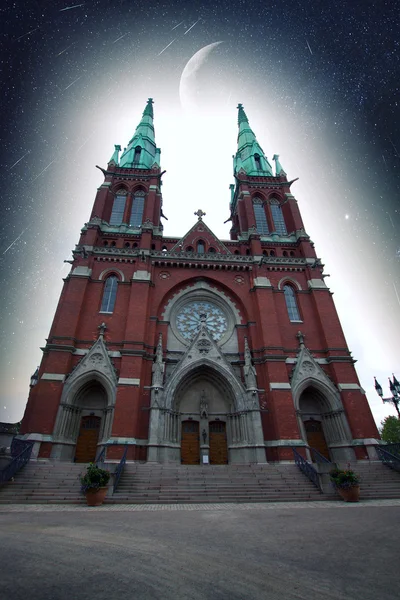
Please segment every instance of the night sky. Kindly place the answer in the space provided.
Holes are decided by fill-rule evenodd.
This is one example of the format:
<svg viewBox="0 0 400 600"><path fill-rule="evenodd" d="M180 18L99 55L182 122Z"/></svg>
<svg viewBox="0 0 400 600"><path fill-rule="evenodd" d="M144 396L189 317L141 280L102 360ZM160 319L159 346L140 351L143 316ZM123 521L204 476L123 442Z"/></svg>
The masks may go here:
<svg viewBox="0 0 400 600"><path fill-rule="evenodd" d="M69 271L71 252L88 217L102 176L95 164L105 167L115 144L127 145L149 96L154 98L156 140L162 151L164 213L168 216L164 234L182 236L196 219L192 213L201 207L207 214L204 220L221 238L229 238L228 206L237 131L237 103L243 103L252 127L269 159L277 152L290 179L301 178L293 187L308 232L330 278L325 280L332 291L350 349L358 361L356 367L377 422L394 411L383 405L373 389L373 375L377 376L388 396L387 377L394 371L400 379L400 94L399 14L397 2L360 0L344 1L220 1L216 3L181 2L97 1L83 3L18 1L2 3L0 11L1 43L1 192L0 285L1 295L0 422L21 420L29 389L29 378L40 361L63 281ZM186 63L199 49L220 41L199 71L190 105L182 105L178 86Z"/></svg>

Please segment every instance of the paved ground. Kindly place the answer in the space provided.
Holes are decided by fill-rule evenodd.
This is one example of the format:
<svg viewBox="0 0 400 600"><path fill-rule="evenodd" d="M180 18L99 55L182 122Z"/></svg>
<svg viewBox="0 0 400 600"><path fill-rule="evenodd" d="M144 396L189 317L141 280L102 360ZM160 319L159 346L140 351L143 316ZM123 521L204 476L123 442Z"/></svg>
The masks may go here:
<svg viewBox="0 0 400 600"><path fill-rule="evenodd" d="M400 574L398 563L400 501L365 501L359 504L329 503L297 503L250 505L205 505L111 506L96 508L77 506L0 506L0 596L2 600L76 600L150 599L163 600L373 600L397 600L400 596Z"/></svg>

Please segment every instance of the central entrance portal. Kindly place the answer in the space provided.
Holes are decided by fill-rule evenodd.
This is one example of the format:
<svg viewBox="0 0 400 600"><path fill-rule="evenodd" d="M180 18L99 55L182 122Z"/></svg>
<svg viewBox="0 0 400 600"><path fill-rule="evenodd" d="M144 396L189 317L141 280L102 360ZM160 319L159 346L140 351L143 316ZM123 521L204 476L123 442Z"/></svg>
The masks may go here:
<svg viewBox="0 0 400 600"><path fill-rule="evenodd" d="M75 462L82 463L94 462L96 458L97 445L98 441L101 421L101 417L91 416L84 416L82 418L76 447Z"/></svg>
<svg viewBox="0 0 400 600"><path fill-rule="evenodd" d="M209 435L210 439L209 443L210 447L210 464L227 464L228 462L227 438L226 433L226 423L219 421L215 421L210 423L209 424Z"/></svg>
<svg viewBox="0 0 400 600"><path fill-rule="evenodd" d="M199 422L195 421L183 421L182 424L181 447L181 464L200 464L200 447L199 426Z"/></svg>

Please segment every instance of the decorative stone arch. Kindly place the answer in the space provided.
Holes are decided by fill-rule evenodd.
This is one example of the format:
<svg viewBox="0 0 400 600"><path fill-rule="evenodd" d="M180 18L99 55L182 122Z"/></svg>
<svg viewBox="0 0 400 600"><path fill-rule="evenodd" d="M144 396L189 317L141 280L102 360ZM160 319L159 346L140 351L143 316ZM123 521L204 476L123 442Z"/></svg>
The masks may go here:
<svg viewBox="0 0 400 600"><path fill-rule="evenodd" d="M128 187L122 183L118 183L116 186L111 189L111 194L112 192L113 196L120 195L128 195L129 191Z"/></svg>
<svg viewBox="0 0 400 600"><path fill-rule="evenodd" d="M119 269L115 268L108 268L104 270L103 270L99 276L99 280L107 279L107 277L114 275L122 282L126 281L125 280L125 277L123 272Z"/></svg>
<svg viewBox="0 0 400 600"><path fill-rule="evenodd" d="M302 291L302 288L300 284L296 279L286 276L279 281L278 285L278 289L282 291L285 284L291 284L296 287L297 291Z"/></svg>
<svg viewBox="0 0 400 600"><path fill-rule="evenodd" d="M148 191L148 189L141 183L136 183L138 184L134 184L131 191L133 196L138 195L143 196L147 195Z"/></svg>
<svg viewBox="0 0 400 600"><path fill-rule="evenodd" d="M282 205L284 201L284 198L275 190L276 191L271 191L267 196L267 202L270 204L277 204Z"/></svg>
<svg viewBox="0 0 400 600"><path fill-rule="evenodd" d="M99 338L70 374L64 384L54 430L53 437L52 457L64 460L72 460L75 454L75 448L79 432L82 417L88 415L100 417L101 421L98 443L100 447L106 443L111 434L117 386L117 375L108 354L101 334ZM80 400L80 394L86 387L86 394L90 389L91 382L96 388L99 384L104 392L105 401L92 402L90 406L84 406Z"/></svg>
<svg viewBox="0 0 400 600"><path fill-rule="evenodd" d="M266 193L260 192L258 190L251 194L251 200L253 204L257 203L264 204L267 202L267 198L265 194Z"/></svg>
<svg viewBox="0 0 400 600"><path fill-rule="evenodd" d="M298 420L298 425L302 439L309 445L305 422L309 419L322 423L322 430L328 450L330 459L335 461L354 460L354 452L352 448L352 435L341 399L340 392L325 372L315 360L307 348L303 347L300 351L295 369L294 369L291 383L293 400Z"/></svg>

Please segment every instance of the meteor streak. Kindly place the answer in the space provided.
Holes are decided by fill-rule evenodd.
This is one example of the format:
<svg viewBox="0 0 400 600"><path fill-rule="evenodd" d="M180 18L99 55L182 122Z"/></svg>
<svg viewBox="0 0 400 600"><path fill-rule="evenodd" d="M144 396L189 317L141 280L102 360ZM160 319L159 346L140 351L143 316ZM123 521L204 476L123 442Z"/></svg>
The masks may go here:
<svg viewBox="0 0 400 600"><path fill-rule="evenodd" d="M9 249L11 249L13 245L17 242L29 227L29 226L23 230L19 235L7 248L3 253L3 255L7 253Z"/></svg>
<svg viewBox="0 0 400 600"><path fill-rule="evenodd" d="M170 31L172 31L176 29L178 27L184 23L184 21L181 21L180 23L173 27Z"/></svg>
<svg viewBox="0 0 400 600"><path fill-rule="evenodd" d="M24 34L17 38L17 42L18 41L24 37L34 32L39 29L39 25L38 27Z"/></svg>
<svg viewBox="0 0 400 600"><path fill-rule="evenodd" d="M395 292L399 305L400 305L400 299L398 294L397 289L394 283L393 284L393 285Z"/></svg>
<svg viewBox="0 0 400 600"><path fill-rule="evenodd" d="M28 150L24 155L13 164L10 168L10 170L14 167L26 156L30 153L30 150Z"/></svg>
<svg viewBox="0 0 400 600"><path fill-rule="evenodd" d="M45 167L32 181L32 182L34 181L42 175L55 161L57 159L55 159Z"/></svg>
<svg viewBox="0 0 400 600"><path fill-rule="evenodd" d="M84 3L82 3L82 4L70 6L59 10L59 12L61 12L73 9L75 8L84 6Z"/></svg>
<svg viewBox="0 0 400 600"><path fill-rule="evenodd" d="M306 40L307 45L309 50L311 54L312 56L313 54L313 53L310 46L308 41L307 38L305 38Z"/></svg>
<svg viewBox="0 0 400 600"><path fill-rule="evenodd" d="M57 54L55 56L57 57L64 53L65 52L70 48L71 48L72 45L73 47L73 42L72 44Z"/></svg>
<svg viewBox="0 0 400 600"><path fill-rule="evenodd" d="M176 38L168 44L157 56L160 56L170 45L171 47L171 44L175 42L177 38Z"/></svg>
<svg viewBox="0 0 400 600"><path fill-rule="evenodd" d="M65 91L80 79L83 76L79 76L77 79L67 86L64 90Z"/></svg>
<svg viewBox="0 0 400 600"><path fill-rule="evenodd" d="M185 31L184 35L186 35L201 19L198 19L189 29Z"/></svg>
<svg viewBox="0 0 400 600"><path fill-rule="evenodd" d="M125 37L127 34L126 32L125 34L124 34L116 39L117 40L115 40L111 43L113 44Z"/></svg>

